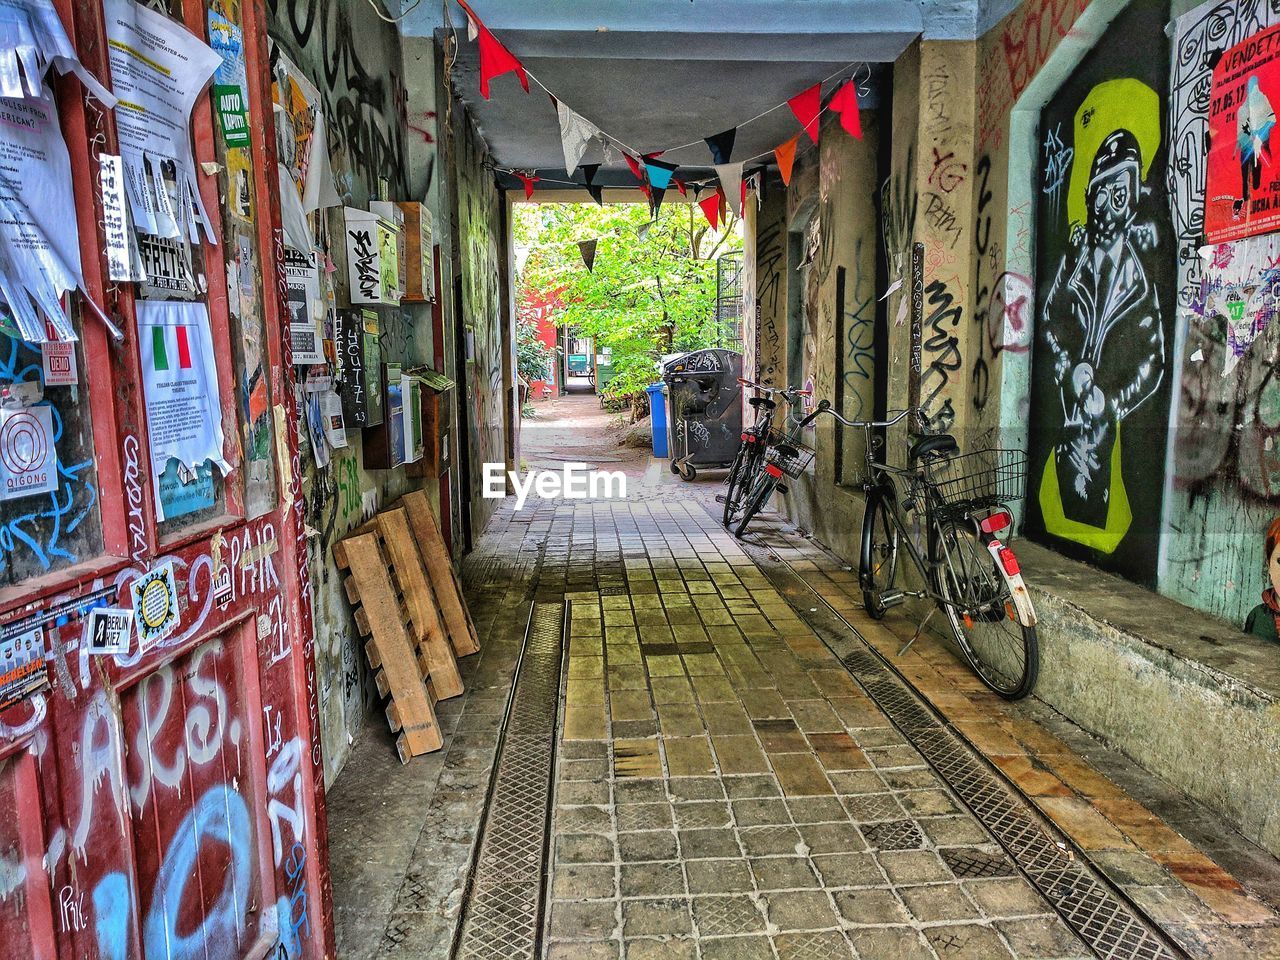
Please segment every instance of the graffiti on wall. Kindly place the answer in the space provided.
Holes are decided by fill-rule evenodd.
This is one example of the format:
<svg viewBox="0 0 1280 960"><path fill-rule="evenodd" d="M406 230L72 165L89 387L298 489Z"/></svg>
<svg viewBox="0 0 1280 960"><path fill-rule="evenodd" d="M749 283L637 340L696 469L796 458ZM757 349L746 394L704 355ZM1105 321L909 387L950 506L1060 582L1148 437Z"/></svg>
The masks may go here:
<svg viewBox="0 0 1280 960"><path fill-rule="evenodd" d="M1141 1L1130 7L1041 113L1041 131L1055 131L1055 149L1042 151L1039 183L1050 184L1061 175L1065 192L1041 189L1038 204L1038 322L1032 376L1029 531L1056 544L1081 548L1094 560L1140 581L1153 582L1163 482L1164 432L1168 421L1170 352L1174 316L1169 263L1157 255L1160 238L1168 235L1164 190L1158 174L1164 154L1162 84L1155 56L1148 77L1124 76L1133 66L1121 38L1135 30L1159 30L1160 5Z"/></svg>

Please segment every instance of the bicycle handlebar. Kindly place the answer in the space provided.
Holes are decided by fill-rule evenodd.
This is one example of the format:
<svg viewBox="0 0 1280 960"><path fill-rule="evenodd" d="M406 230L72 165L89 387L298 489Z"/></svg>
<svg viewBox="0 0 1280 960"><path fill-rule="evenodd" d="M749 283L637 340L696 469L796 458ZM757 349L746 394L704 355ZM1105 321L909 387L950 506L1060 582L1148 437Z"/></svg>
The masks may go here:
<svg viewBox="0 0 1280 960"><path fill-rule="evenodd" d="M809 396L814 391L789 387L777 388L754 382L739 376L736 381L741 385L746 386L770 395L777 393L790 397Z"/></svg>
<svg viewBox="0 0 1280 960"><path fill-rule="evenodd" d="M884 421L872 421L850 420L846 419L833 409L830 409L829 401L822 401L828 405L825 412L829 412L831 416L846 426L850 427L871 428L885 428L896 425L909 415L910 410L903 410L891 419Z"/></svg>

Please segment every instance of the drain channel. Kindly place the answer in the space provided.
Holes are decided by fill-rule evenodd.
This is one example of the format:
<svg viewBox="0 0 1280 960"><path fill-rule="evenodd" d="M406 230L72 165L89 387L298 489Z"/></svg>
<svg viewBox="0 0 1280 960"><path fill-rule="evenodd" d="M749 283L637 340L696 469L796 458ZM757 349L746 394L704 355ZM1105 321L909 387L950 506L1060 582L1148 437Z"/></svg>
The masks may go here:
<svg viewBox="0 0 1280 960"><path fill-rule="evenodd" d="M974 749L953 732L849 622L815 592L790 565L754 543L742 543L768 577L820 636L852 636L853 650L840 661L899 730L1013 860L1019 870L1081 940L1100 960L1185 960L1186 954L1148 920L1117 888L1086 865L1088 861L1067 838L1036 813Z"/></svg>
<svg viewBox="0 0 1280 960"><path fill-rule="evenodd" d="M558 703L561 672L564 603L534 603L482 825L476 860L469 880L460 932L452 954L456 960L533 960L540 946Z"/></svg>
<svg viewBox="0 0 1280 960"><path fill-rule="evenodd" d="M872 650L864 649L852 652L841 661L898 728L971 811L1074 932L1099 957L1112 960L1170 960L1184 956L1140 919L1138 913L1108 885L1082 865L1063 838L1055 837L1045 824L989 770L986 763L941 722Z"/></svg>

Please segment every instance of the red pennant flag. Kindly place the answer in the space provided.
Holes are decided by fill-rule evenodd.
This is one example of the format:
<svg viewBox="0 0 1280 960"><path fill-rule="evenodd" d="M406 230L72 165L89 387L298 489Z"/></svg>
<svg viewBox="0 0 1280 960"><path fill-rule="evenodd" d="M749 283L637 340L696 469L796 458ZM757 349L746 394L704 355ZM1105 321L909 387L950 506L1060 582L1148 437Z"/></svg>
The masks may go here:
<svg viewBox="0 0 1280 960"><path fill-rule="evenodd" d="M677 189L681 195L687 197L687 193L686 184L678 178L673 178L673 182Z"/></svg>
<svg viewBox="0 0 1280 960"><path fill-rule="evenodd" d="M532 200L534 195L534 185L541 180L536 174L518 171L513 171L514 175L522 181L527 200Z"/></svg>
<svg viewBox="0 0 1280 960"><path fill-rule="evenodd" d="M860 115L856 89L854 82L850 80L841 86L830 102L830 109L840 115L842 128L851 136L857 139L862 139L862 130L860 122Z"/></svg>
<svg viewBox="0 0 1280 960"><path fill-rule="evenodd" d="M698 202L712 229L719 229L721 201L721 196L718 191L716 194L706 197Z"/></svg>
<svg viewBox="0 0 1280 960"><path fill-rule="evenodd" d="M818 144L819 132L819 117L821 106L821 82L788 100L788 105L814 144Z"/></svg>
<svg viewBox="0 0 1280 960"><path fill-rule="evenodd" d="M796 136L775 149L774 153L784 185L789 185L791 179L795 155L798 145L799 133Z"/></svg>
<svg viewBox="0 0 1280 960"><path fill-rule="evenodd" d="M624 151L622 155L628 166L635 177L643 182L645 179L645 173L639 161Z"/></svg>
<svg viewBox="0 0 1280 960"><path fill-rule="evenodd" d="M515 72L525 92L529 92L529 82L527 74L521 63L484 25L464 0L459 3L476 28L479 51L480 77L480 92L487 101L490 97L489 84L491 80L511 72Z"/></svg>

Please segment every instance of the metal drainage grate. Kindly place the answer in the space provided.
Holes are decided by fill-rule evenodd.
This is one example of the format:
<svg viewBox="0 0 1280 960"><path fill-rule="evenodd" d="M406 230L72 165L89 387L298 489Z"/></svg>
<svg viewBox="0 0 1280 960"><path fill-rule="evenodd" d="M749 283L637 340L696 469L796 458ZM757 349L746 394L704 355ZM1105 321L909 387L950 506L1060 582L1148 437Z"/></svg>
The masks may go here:
<svg viewBox="0 0 1280 960"><path fill-rule="evenodd" d="M1109 960L1172 960L1185 956L1140 919L1139 914L1119 894L1076 859L1064 839L1054 835L1021 798L1015 796L965 742L943 724L875 653L863 646L841 661L946 783L969 808L1068 925L1097 956ZM863 829L871 843L874 830L894 824L878 824Z"/></svg>
<svg viewBox="0 0 1280 960"><path fill-rule="evenodd" d="M452 955L459 960L520 960L537 956L540 936L562 653L563 603L534 603L481 830L478 852L471 876L459 936Z"/></svg>
<svg viewBox="0 0 1280 960"><path fill-rule="evenodd" d="M952 872L960 879L979 879L1012 876L1015 872L1011 863L1002 855L971 848L944 848L939 851L942 858Z"/></svg>
<svg viewBox="0 0 1280 960"><path fill-rule="evenodd" d="M894 820L863 826L862 831L870 848L882 850L907 850L920 848L923 844L923 835L914 822L909 820Z"/></svg>

